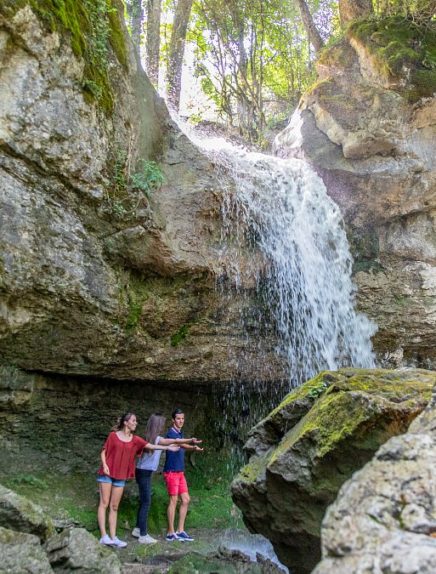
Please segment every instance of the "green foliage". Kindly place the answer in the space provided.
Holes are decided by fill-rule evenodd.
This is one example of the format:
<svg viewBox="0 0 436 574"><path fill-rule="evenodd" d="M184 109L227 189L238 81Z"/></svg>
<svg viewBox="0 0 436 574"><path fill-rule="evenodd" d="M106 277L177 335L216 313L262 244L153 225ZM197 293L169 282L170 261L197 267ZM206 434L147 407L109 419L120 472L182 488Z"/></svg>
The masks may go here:
<svg viewBox="0 0 436 574"><path fill-rule="evenodd" d="M42 490L46 490L49 488L46 481L37 477L32 474L19 474L12 478L9 482L9 484L12 489L20 486L21 485L25 485L26 487L30 487Z"/></svg>
<svg viewBox="0 0 436 574"><path fill-rule="evenodd" d="M329 388L329 383L325 381L317 381L317 383L315 386L311 387L307 394L309 398L315 399L322 395L324 391L325 391Z"/></svg>
<svg viewBox="0 0 436 574"><path fill-rule="evenodd" d="M422 23L426 22L429 23L435 18L435 9L434 0L374 0L373 4L374 6L375 12L378 16L383 18L393 16L398 16L416 21Z"/></svg>
<svg viewBox="0 0 436 574"><path fill-rule="evenodd" d="M108 74L109 45L111 45L115 54L122 65L127 66L126 48L118 10L119 0L41 0L5 0L1 9L7 16L11 16L20 8L29 5L49 31L67 35L76 56L83 58L85 64L82 85L85 96L91 101L97 101L104 111L108 113L113 110L113 94Z"/></svg>
<svg viewBox="0 0 436 574"><path fill-rule="evenodd" d="M137 163L137 169L134 173L130 174L127 152L116 146L111 159L111 185L108 189L105 199L105 210L116 219L136 218L138 207L144 204L144 200L149 205L152 192L160 187L164 181L164 177L160 168L156 162L142 159Z"/></svg>
<svg viewBox="0 0 436 574"><path fill-rule="evenodd" d="M164 181L164 177L161 170L155 161L141 160L139 166L139 170L130 176L130 187L135 190L141 191L149 198L153 189L154 190L160 188Z"/></svg>
<svg viewBox="0 0 436 574"><path fill-rule="evenodd" d="M202 90L215 105L219 114L231 124L238 127L242 135L253 141L261 142L266 125L277 115L289 114L296 105L301 95L313 80L314 70L312 63L313 56L310 51L298 10L293 2L284 3L279 0L236 0L230 3L223 0L200 0L194 4L191 27L188 38L196 46L196 74L200 79ZM315 17L321 18L323 27L330 31L331 14L336 11L336 2L313 2L309 4Z"/></svg>

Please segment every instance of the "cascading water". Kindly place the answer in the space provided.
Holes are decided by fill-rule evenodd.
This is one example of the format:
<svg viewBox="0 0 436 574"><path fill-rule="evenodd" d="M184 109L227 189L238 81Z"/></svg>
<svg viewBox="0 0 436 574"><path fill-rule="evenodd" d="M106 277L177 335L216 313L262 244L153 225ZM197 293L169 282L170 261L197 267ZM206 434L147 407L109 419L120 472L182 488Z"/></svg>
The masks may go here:
<svg viewBox="0 0 436 574"><path fill-rule="evenodd" d="M222 176L222 238L221 261L223 271L217 286L233 308L239 304L240 340L228 358L233 367L234 379L224 394L218 393L218 410L225 413L221 424L224 435L229 436L235 454L240 453L237 437L244 441L246 431L276 405L290 389L301 384L323 369L334 370L344 366L368 368L374 366L371 338L377 327L355 308L355 290L352 280L352 259L340 210L329 197L322 181L306 162L245 151L220 138L200 137L182 124L182 128L210 158Z"/></svg>
<svg viewBox="0 0 436 574"><path fill-rule="evenodd" d="M342 366L369 367L375 365L370 341L376 327L364 316L354 310L354 288L351 278L352 262L342 218L338 207L328 196L323 182L304 161L295 159L282 159L225 147L214 153L214 161L230 175L236 186L225 188L223 206L223 259L229 281L240 292L244 290L244 281L248 276L255 286L256 299L260 303L256 315L258 330L270 326L277 340L276 350L286 361L289 387L299 385L322 369L336 369ZM254 333L253 342L259 337ZM252 257L246 256L250 249Z"/></svg>

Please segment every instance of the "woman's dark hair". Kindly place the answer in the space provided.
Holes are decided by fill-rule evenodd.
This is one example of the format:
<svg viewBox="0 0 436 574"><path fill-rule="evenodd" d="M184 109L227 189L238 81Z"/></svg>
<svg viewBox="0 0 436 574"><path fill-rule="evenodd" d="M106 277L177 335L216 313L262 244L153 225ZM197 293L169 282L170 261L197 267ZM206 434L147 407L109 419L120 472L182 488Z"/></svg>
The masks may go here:
<svg viewBox="0 0 436 574"><path fill-rule="evenodd" d="M129 421L132 416L136 416L135 413L131 412L126 412L125 414L118 418L117 423L112 427L112 431L118 431L123 429L124 428L124 424Z"/></svg>
<svg viewBox="0 0 436 574"><path fill-rule="evenodd" d="M174 409L171 416L172 416L172 419L175 419L176 415L180 414L184 414L184 411L182 409L178 408Z"/></svg>
<svg viewBox="0 0 436 574"><path fill-rule="evenodd" d="M155 439L156 441L157 436L162 435L165 428L166 418L159 413L154 413L148 419L145 431L145 439L152 444L155 444Z"/></svg>

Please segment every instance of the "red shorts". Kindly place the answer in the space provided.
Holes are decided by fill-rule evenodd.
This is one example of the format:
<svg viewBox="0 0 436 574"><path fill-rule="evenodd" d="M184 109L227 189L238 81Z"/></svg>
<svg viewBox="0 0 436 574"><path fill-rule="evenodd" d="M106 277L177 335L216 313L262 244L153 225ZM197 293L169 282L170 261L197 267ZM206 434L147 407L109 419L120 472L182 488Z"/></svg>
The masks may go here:
<svg viewBox="0 0 436 574"><path fill-rule="evenodd" d="M188 492L188 488L184 473L183 471L177 472L170 471L163 474L165 480L168 493L171 496L175 496L183 494Z"/></svg>

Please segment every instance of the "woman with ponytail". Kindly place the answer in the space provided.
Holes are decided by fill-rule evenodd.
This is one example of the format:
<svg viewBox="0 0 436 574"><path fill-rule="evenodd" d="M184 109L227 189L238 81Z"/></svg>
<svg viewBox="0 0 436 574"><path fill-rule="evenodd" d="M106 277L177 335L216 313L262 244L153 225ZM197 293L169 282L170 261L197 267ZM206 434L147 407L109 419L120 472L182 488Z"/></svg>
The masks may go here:
<svg viewBox="0 0 436 574"><path fill-rule="evenodd" d="M136 429L137 423L136 415L129 411L119 418L117 424L113 427L102 448L101 455L101 464L98 474L97 482L99 483L100 499L98 510L98 522L101 535L100 544L122 548L128 545L116 536L117 518L118 507L122 497L126 481L135 477L135 458L142 454L145 447L149 450L169 450L175 452L179 450L179 446L169 445L155 445L133 434ZM108 521L109 525L109 535L106 531L106 512L109 507Z"/></svg>

